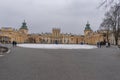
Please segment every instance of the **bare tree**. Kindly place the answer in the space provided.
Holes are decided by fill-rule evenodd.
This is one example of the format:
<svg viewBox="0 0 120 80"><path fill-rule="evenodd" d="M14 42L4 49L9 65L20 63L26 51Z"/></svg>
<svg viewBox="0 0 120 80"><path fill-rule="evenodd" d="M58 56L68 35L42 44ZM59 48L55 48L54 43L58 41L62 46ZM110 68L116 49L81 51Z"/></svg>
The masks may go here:
<svg viewBox="0 0 120 80"><path fill-rule="evenodd" d="M120 1L120 0L103 0L98 7L98 8L103 7L108 8L109 7L113 4L119 3Z"/></svg>
<svg viewBox="0 0 120 80"><path fill-rule="evenodd" d="M100 28L101 28L107 31L106 33L106 37L107 43L109 41L108 36L109 36L109 32L111 28L112 22L114 21L111 20L111 16L109 12L106 12L105 17L103 20L103 21L100 26Z"/></svg>
<svg viewBox="0 0 120 80"><path fill-rule="evenodd" d="M107 28L109 32L109 29L111 29L114 35L116 45L118 45L118 40L120 32L120 15L119 17L120 11L120 10L119 6L120 8L119 4L117 4L112 7L110 9L105 15L105 18L101 24L101 27L104 27L106 29ZM108 34L107 33L107 35L108 35ZM107 38L108 40L108 37Z"/></svg>

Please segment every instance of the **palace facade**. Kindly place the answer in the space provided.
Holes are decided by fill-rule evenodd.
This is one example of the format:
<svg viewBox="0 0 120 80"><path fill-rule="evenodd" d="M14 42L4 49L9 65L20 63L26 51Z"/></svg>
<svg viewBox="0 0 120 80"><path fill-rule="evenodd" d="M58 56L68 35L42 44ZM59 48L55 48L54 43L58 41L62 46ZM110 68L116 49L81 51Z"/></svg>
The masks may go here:
<svg viewBox="0 0 120 80"><path fill-rule="evenodd" d="M94 32L91 28L89 23L87 23L84 31L84 35L76 35L69 33L71 34L67 33L65 34L60 32L62 31L58 28L53 28L51 32L52 33L48 33L34 34L29 34L28 31L29 31L25 21L22 23L22 27L21 25L20 29L17 30L10 27L2 27L0 30L0 42L3 43L11 43L12 41L16 41L18 43L33 43L48 44L84 44L82 43L91 44L96 44L97 42L104 41L102 42L106 41L106 39L105 32L103 31L98 31Z"/></svg>
<svg viewBox="0 0 120 80"><path fill-rule="evenodd" d="M15 29L14 29L11 27L2 27L0 30L0 42L3 43L11 43L13 41L17 41L18 43L22 43L27 42L28 30L27 26L26 25L25 21L24 21L20 29L19 30Z"/></svg>

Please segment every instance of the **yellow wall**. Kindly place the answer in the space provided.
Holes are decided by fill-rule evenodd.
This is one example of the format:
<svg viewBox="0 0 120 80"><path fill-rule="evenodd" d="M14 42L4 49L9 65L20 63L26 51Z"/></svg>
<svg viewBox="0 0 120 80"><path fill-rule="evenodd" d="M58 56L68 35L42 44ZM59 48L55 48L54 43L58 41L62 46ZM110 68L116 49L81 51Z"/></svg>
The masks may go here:
<svg viewBox="0 0 120 80"><path fill-rule="evenodd" d="M21 29L19 30L15 30L11 28L6 28L8 29L1 28L0 31L1 35L0 33L0 41L2 41L5 35L6 36L9 38L9 42L16 41L19 43L25 43L23 42L34 43L44 43L48 44L55 43L56 41L61 44L78 44L82 43L95 44L100 41L103 41L104 39L104 37L102 33L93 32L92 30L88 30L84 31L84 36L80 35L64 34L60 33L60 29L54 28L52 31L52 33L38 34L28 34L28 30Z"/></svg>

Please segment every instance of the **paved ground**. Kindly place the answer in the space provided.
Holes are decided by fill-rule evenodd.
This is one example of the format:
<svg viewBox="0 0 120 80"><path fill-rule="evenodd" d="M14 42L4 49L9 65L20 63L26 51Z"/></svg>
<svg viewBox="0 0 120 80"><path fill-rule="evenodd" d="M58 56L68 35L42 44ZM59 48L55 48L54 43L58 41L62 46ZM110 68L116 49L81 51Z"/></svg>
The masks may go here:
<svg viewBox="0 0 120 80"><path fill-rule="evenodd" d="M5 56L0 57L0 80L120 80L120 50L116 48L104 48L88 50L53 50L35 49L30 49L15 47L16 48L12 48L12 50L10 54L6 54Z"/></svg>

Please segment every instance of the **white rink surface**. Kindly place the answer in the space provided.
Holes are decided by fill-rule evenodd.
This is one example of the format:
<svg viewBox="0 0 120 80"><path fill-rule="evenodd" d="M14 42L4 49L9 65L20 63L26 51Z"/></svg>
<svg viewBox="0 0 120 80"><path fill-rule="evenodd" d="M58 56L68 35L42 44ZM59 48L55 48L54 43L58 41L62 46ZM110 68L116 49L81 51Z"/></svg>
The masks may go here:
<svg viewBox="0 0 120 80"><path fill-rule="evenodd" d="M88 45L72 44L19 44L16 46L27 48L31 48L44 49L91 49L98 48L96 46Z"/></svg>

